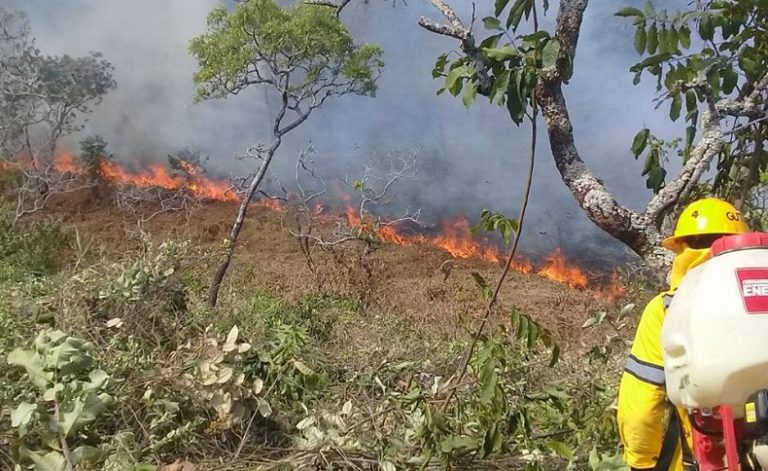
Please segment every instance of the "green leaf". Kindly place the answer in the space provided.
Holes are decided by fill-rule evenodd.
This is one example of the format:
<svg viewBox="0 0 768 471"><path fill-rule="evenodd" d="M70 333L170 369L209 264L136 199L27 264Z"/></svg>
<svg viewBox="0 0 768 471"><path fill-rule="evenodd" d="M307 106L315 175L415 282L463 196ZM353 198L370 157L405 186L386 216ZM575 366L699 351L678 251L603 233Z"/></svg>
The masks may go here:
<svg viewBox="0 0 768 471"><path fill-rule="evenodd" d="M90 345L77 338L68 336L59 331L52 334L48 334L52 340L46 347L47 351L44 357L44 368L58 369L59 376L76 375L86 371L94 365L95 361L90 354ZM65 337L58 337L60 332ZM55 339L52 335L56 335Z"/></svg>
<svg viewBox="0 0 768 471"><path fill-rule="evenodd" d="M493 424L488 429L485 434L483 442L483 456L487 456L493 453L495 453L501 450L503 443L503 432L497 424Z"/></svg>
<svg viewBox="0 0 768 471"><path fill-rule="evenodd" d="M697 109L696 96L695 92L692 90L687 90L685 94L686 102L686 110L689 114Z"/></svg>
<svg viewBox="0 0 768 471"><path fill-rule="evenodd" d="M669 42L667 37L668 35L668 31L665 26L662 26L661 30L658 31L658 50L661 54L670 52L668 48Z"/></svg>
<svg viewBox="0 0 768 471"><path fill-rule="evenodd" d="M492 292L490 287L484 277L477 272L472 272L471 275L476 283L481 289L483 296L485 300L489 300L492 296Z"/></svg>
<svg viewBox="0 0 768 471"><path fill-rule="evenodd" d="M60 392L64 391L64 384L60 383L56 383L50 388L46 389L43 395L43 400L51 402L55 400L58 396Z"/></svg>
<svg viewBox="0 0 768 471"><path fill-rule="evenodd" d="M677 49L678 39L678 32L673 24L667 32L666 37L667 46L666 44L666 50L671 53L677 52L678 48Z"/></svg>
<svg viewBox="0 0 768 471"><path fill-rule="evenodd" d="M61 453L54 451L49 452L45 455L27 450L28 452L24 454L35 463L34 471L64 471L66 468L66 461L64 457Z"/></svg>
<svg viewBox="0 0 768 471"><path fill-rule="evenodd" d="M739 55L739 64L742 69L746 73L747 77L751 79L751 78L755 77L758 70L758 63L753 59L744 55Z"/></svg>
<svg viewBox="0 0 768 471"><path fill-rule="evenodd" d="M450 436L442 440L440 447L443 453L451 453L458 450L463 451L478 449L479 442L475 438L467 436Z"/></svg>
<svg viewBox="0 0 768 471"><path fill-rule="evenodd" d="M650 131L648 128L644 128L635 135L631 148L631 150L636 160L646 147Z"/></svg>
<svg viewBox="0 0 768 471"><path fill-rule="evenodd" d="M529 332L530 321L528 317L524 315L520 315L518 318L517 333L517 339L523 339L527 340Z"/></svg>
<svg viewBox="0 0 768 471"><path fill-rule="evenodd" d="M672 97L672 100L670 110L670 120L675 121L679 118L682 106L682 100L679 92Z"/></svg>
<svg viewBox="0 0 768 471"><path fill-rule="evenodd" d="M691 44L691 40L690 36L691 32L687 26L684 25L679 28L679 38L681 46L686 49L690 48Z"/></svg>
<svg viewBox="0 0 768 471"><path fill-rule="evenodd" d="M494 76L494 80L489 97L491 101L500 104L503 102L509 84L510 76L510 72L507 68L502 73L495 77Z"/></svg>
<svg viewBox="0 0 768 471"><path fill-rule="evenodd" d="M432 71L432 78L436 78L442 75L448 62L447 54L442 54L437 58L435 66Z"/></svg>
<svg viewBox="0 0 768 471"><path fill-rule="evenodd" d="M550 39L544 46L542 53L542 66L545 68L554 67L559 56L560 51L561 47L559 41L556 39Z"/></svg>
<svg viewBox="0 0 768 471"><path fill-rule="evenodd" d="M644 164L643 170L641 175L646 176L653 169L659 165L658 152L659 154L658 148L652 147L646 157Z"/></svg>
<svg viewBox="0 0 768 471"><path fill-rule="evenodd" d="M478 85L476 81L472 81L466 88L462 100L464 105L466 109L469 109L474 102L477 94Z"/></svg>
<svg viewBox="0 0 768 471"><path fill-rule="evenodd" d="M510 0L495 0L495 16L500 16L503 11L506 7Z"/></svg>
<svg viewBox="0 0 768 471"><path fill-rule="evenodd" d="M615 16L624 17L640 17L644 18L645 16L642 11L636 8L632 7L624 7L615 13Z"/></svg>
<svg viewBox="0 0 768 471"><path fill-rule="evenodd" d="M522 123L527 105L527 100L520 95L520 89L522 82L522 77L519 69L515 69L510 72L510 77L507 92L507 108L513 121L518 124Z"/></svg>
<svg viewBox="0 0 768 471"><path fill-rule="evenodd" d="M552 348L552 351L551 358L549 363L549 367L554 367L557 362L559 361L560 355L560 349L559 345L555 344Z"/></svg>
<svg viewBox="0 0 768 471"><path fill-rule="evenodd" d="M646 17L655 16L655 10L653 5L651 1L650 0L646 3L645 9L645 13Z"/></svg>
<svg viewBox="0 0 768 471"><path fill-rule="evenodd" d="M654 22L650 27L647 33L646 45L646 49L649 54L655 54L659 40L658 34L657 27Z"/></svg>
<svg viewBox="0 0 768 471"><path fill-rule="evenodd" d="M475 69L468 65L462 65L451 69L446 78L445 86L453 96L457 96L463 86L462 79L471 76L475 73Z"/></svg>
<svg viewBox="0 0 768 471"><path fill-rule="evenodd" d="M510 58L518 55L518 51L510 45L506 45L499 48L482 48L483 53L491 59L502 61L506 60Z"/></svg>
<svg viewBox="0 0 768 471"><path fill-rule="evenodd" d="M707 80L712 90L715 95L719 94L721 89L721 79L720 74L717 69L711 68L707 74Z"/></svg>
<svg viewBox="0 0 768 471"><path fill-rule="evenodd" d="M91 446L80 446L72 450L70 455L72 460L75 465L96 464L102 459L103 459L106 453L103 448Z"/></svg>
<svg viewBox="0 0 768 471"><path fill-rule="evenodd" d="M314 371L308 366L302 362L294 359L293 362L293 366L301 373L306 376L314 375Z"/></svg>
<svg viewBox="0 0 768 471"><path fill-rule="evenodd" d="M480 42L479 46L481 49L486 48L494 48L498 45L499 41L504 35L504 33L497 33L499 34L492 35L486 38Z"/></svg>
<svg viewBox="0 0 768 471"><path fill-rule="evenodd" d="M538 338L539 334L539 329L538 325L534 322L530 322L528 329L527 336L527 348L530 349L534 347L535 343Z"/></svg>
<svg viewBox="0 0 768 471"><path fill-rule="evenodd" d="M687 126L686 129L686 145L688 146L692 145L696 132L696 126Z"/></svg>
<svg viewBox="0 0 768 471"><path fill-rule="evenodd" d="M18 427L27 425L31 421L33 414L37 409L37 405L25 402L21 402L16 408L12 410L11 415L11 425L14 427Z"/></svg>
<svg viewBox="0 0 768 471"><path fill-rule="evenodd" d="M660 166L656 166L649 171L647 175L646 187L653 190L656 194L663 187L666 174L666 170Z"/></svg>
<svg viewBox="0 0 768 471"><path fill-rule="evenodd" d="M489 30L498 30L502 31L504 30L499 19L497 18L488 16L483 18L483 23L485 28Z"/></svg>
<svg viewBox="0 0 768 471"><path fill-rule="evenodd" d="M483 370L481 373L481 389L478 396L481 402L486 404L491 403L496 391L496 388L498 384L498 376L495 370L496 365L494 360L492 358L487 360L483 366Z"/></svg>
<svg viewBox="0 0 768 471"><path fill-rule="evenodd" d="M634 45L636 50L638 54L642 54L645 50L646 44L646 37L645 22L642 22L637 28L634 39Z"/></svg>
<svg viewBox="0 0 768 471"><path fill-rule="evenodd" d="M526 17L529 12L530 12L533 5L533 0L516 0L512 8L508 17L506 25L508 29L511 28L515 31L518 27L523 14L526 13Z"/></svg>
<svg viewBox="0 0 768 471"><path fill-rule="evenodd" d="M62 416L63 420L61 424L62 431L66 436L70 436L80 430L81 428L94 422L98 417L112 402L112 397L105 393L97 395L92 393L86 396L85 401L80 397L74 398L70 403L70 409L62 412Z"/></svg>
<svg viewBox="0 0 768 471"><path fill-rule="evenodd" d="M722 80L722 89L723 93L728 94L732 93L737 84L738 80L738 74L730 66L721 70Z"/></svg>
<svg viewBox="0 0 768 471"><path fill-rule="evenodd" d="M40 391L46 391L53 380L53 373L43 370L43 360L36 352L19 348L16 348L8 354L7 361L9 365L18 366L23 367L30 378L30 380Z"/></svg>
<svg viewBox="0 0 768 471"><path fill-rule="evenodd" d="M569 446L564 443L557 441L552 440L547 443L547 446L555 452L559 457L569 460L573 460L574 456L574 452Z"/></svg>
<svg viewBox="0 0 768 471"><path fill-rule="evenodd" d="M709 14L704 14L699 23L699 27L698 28L700 37L704 40L709 41L713 40L714 36L714 24L713 17Z"/></svg>

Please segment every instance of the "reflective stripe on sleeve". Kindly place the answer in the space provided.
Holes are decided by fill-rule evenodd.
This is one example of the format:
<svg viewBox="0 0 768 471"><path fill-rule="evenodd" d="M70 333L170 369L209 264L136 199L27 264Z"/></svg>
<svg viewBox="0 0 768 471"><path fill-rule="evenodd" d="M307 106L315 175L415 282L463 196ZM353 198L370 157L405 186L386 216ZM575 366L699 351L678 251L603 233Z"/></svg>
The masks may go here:
<svg viewBox="0 0 768 471"><path fill-rule="evenodd" d="M671 304L673 297L673 295L667 294L665 295L664 295L662 299L663 303L665 309L668 309Z"/></svg>
<svg viewBox="0 0 768 471"><path fill-rule="evenodd" d="M650 363L641 361L634 356L630 354L625 365L625 371L631 374L641 380L656 385L661 386L665 386L665 378L663 366L654 365Z"/></svg>

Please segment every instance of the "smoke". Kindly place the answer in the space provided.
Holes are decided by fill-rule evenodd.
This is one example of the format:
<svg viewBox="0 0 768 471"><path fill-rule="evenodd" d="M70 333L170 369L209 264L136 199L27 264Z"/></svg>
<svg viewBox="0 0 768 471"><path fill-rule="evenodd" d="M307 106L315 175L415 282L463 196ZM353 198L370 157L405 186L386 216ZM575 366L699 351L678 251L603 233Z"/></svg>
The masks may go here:
<svg viewBox="0 0 768 471"><path fill-rule="evenodd" d="M284 139L274 171L285 179L295 162L296 153L312 142L317 152L316 163L328 174L345 175L392 151L420 147L421 179L401 184L397 196L401 206L420 207L425 218L433 221L458 211L474 218L483 207L515 216L524 190L531 129L514 127L505 110L491 105L483 97L467 112L459 99L435 94L441 84L430 75L436 56L457 47L456 41L426 32L415 23L422 14L441 21L439 13L425 0L407 2L353 2L342 15L356 39L379 43L384 47L386 67L375 99L347 96L330 103ZM193 104L195 62L187 53L188 40L205 31L205 15L219 0L144 0L100 2L95 0L5 0L4 7L28 11L38 46L44 53L82 55L92 50L100 51L113 63L118 86L92 114L82 135L101 134L119 158L159 160L183 147L196 147L212 157L207 167L223 173L240 174L255 163L235 159L249 146L268 136L269 99L261 89L226 99ZM577 145L584 159L626 206L642 208L651 195L640 175L643 163L634 161L628 151L633 135L644 126L665 137L680 134L680 126L670 126L665 106L655 111L651 103L655 90L649 79L634 87L628 68L639 59L632 47L632 22L612 16L621 3L595 1L587 10L577 53L575 73L565 92L575 129ZM567 255L585 260L626 260L624 247L590 223L561 181L553 162L542 120L540 124L532 202L523 246L530 252L543 252L562 245ZM463 19L471 17L469 2L453 1ZM492 1L479 4L477 18L489 15ZM558 9L555 1L543 22L551 25Z"/></svg>

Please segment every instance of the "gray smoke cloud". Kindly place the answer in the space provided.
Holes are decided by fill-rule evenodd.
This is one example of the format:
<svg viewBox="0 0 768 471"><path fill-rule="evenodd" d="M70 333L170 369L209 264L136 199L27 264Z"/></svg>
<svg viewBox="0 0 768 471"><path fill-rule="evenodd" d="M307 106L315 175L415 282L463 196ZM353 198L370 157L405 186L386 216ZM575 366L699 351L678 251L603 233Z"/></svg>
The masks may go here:
<svg viewBox="0 0 768 471"><path fill-rule="evenodd" d="M467 112L459 99L435 95L441 83L429 75L438 54L457 48L455 41L426 32L416 24L422 14L441 21L439 13L425 0L409 0L407 5L381 1L353 2L342 16L357 40L378 43L384 46L386 67L375 99L347 96L328 104L299 129L286 137L275 164L278 176L290 173L297 152L313 142L317 165L340 175L360 169L363 162L392 150L420 147L422 172L419 181L402 183L398 195L401 204L422 209L425 220L434 221L449 214L464 213L475 219L482 207L512 215L518 211L526 174L530 129L514 127L505 110L491 105L483 97ZM117 86L90 117L83 135L102 134L120 159L161 159L185 146L198 148L212 157L207 167L226 174L244 173L249 164L236 159L249 146L268 136L269 98L262 89L221 100L193 104L195 62L187 53L188 40L204 31L207 11L222 2L215 0L4 0L3 7L29 12L36 43L44 53L80 55L99 50L114 64ZM574 77L565 89L578 146L584 159L626 206L642 208L651 195L640 175L643 163L634 161L628 151L633 135L645 125L664 138L681 134L680 125L670 125L665 106L655 111L651 103L655 90L649 79L634 87L628 68L639 59L632 47L633 29L629 21L612 16L622 2L595 1L587 10L577 53ZM584 260L626 260L624 247L590 223L563 184L552 159L542 120L540 124L537 165L524 248L530 252L546 252L561 244L570 256ZM453 1L463 19L471 16L470 2ZM490 13L492 1L478 2L478 19ZM543 22L551 25L558 9L555 1Z"/></svg>

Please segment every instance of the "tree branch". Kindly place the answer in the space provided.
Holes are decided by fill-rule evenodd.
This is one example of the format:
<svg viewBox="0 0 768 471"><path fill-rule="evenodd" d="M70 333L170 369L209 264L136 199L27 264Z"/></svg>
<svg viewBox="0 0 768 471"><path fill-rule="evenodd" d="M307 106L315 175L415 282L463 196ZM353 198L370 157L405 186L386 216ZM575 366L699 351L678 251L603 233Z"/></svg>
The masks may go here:
<svg viewBox="0 0 768 471"><path fill-rule="evenodd" d="M419 25L431 32L452 37L458 39L461 44L461 50L467 55L476 71L478 79L478 93L486 96L490 93L492 86L492 82L488 73L488 65L484 55L476 46L474 36L471 30L471 24L469 28L463 24L453 9L443 0L432 0L432 4L442 13L445 18L449 21L450 25L440 24L426 17L421 17L418 21Z"/></svg>

